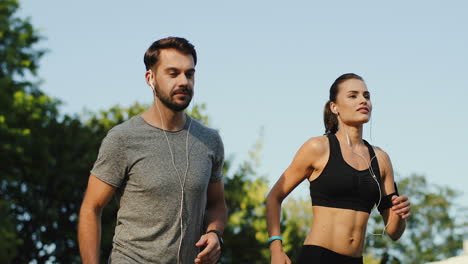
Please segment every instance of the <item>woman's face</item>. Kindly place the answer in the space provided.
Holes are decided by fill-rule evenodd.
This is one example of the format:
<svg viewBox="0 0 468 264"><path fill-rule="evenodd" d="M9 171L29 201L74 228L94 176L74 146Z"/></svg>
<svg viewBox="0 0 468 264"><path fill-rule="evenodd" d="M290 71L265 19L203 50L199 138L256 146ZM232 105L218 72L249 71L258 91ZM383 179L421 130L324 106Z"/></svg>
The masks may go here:
<svg viewBox="0 0 468 264"><path fill-rule="evenodd" d="M337 94L336 101L330 105L332 112L339 115L339 119L343 122L349 125L361 125L369 121L371 116L372 108L372 104L370 98L370 94L364 82L360 80L356 79L350 79L343 82L339 85Z"/></svg>

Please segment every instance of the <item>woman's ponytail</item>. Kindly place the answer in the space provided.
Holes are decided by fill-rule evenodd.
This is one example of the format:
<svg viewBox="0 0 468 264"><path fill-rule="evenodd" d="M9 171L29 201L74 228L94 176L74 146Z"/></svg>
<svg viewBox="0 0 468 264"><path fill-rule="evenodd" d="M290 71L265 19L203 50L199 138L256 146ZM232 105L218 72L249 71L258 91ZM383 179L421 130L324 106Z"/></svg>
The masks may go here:
<svg viewBox="0 0 468 264"><path fill-rule="evenodd" d="M330 100L325 104L324 111L324 119L325 133L326 135L330 134L334 134L337 132L338 128L338 120L336 115L331 111L330 106L331 101Z"/></svg>

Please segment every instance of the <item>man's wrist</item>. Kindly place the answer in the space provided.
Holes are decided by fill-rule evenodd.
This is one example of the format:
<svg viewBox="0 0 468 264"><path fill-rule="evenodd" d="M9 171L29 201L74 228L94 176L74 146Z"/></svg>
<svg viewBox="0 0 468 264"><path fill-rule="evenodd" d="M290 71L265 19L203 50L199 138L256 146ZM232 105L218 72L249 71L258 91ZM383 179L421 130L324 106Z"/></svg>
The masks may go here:
<svg viewBox="0 0 468 264"><path fill-rule="evenodd" d="M224 242L224 240L223 240L221 232L217 230L213 229L208 231L207 230L206 234L211 233L215 233L217 235L220 245L223 246Z"/></svg>

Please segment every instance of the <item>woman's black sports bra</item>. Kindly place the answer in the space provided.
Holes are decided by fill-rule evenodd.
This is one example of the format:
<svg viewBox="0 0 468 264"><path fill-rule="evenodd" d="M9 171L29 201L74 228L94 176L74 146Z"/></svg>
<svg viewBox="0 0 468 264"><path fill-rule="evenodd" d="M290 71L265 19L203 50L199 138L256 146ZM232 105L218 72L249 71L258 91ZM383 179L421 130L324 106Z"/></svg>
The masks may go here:
<svg viewBox="0 0 468 264"><path fill-rule="evenodd" d="M310 193L313 206L319 206L348 209L370 213L374 205L379 203L380 196L379 193L379 187L376 181L381 185L381 177L377 158L373 158L375 155L373 148L365 139L364 142L368 148L371 159L371 166L376 178L375 180L368 169L362 170L356 169L347 164L342 155L341 149L337 137L333 134L328 134L330 149L329 159L321 174L314 180L310 182Z"/></svg>

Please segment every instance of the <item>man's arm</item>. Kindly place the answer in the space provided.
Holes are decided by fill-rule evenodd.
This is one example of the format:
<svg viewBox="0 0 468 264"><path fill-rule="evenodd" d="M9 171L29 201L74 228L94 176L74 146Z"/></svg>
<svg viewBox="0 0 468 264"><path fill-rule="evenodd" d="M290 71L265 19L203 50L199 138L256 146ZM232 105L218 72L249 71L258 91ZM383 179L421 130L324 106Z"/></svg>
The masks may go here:
<svg viewBox="0 0 468 264"><path fill-rule="evenodd" d="M208 184L207 197L207 227L206 231L215 230L221 234L223 233L225 224L227 220L227 209L224 197L224 185L222 180ZM200 252L195 260L195 263L209 263L207 264L215 263L219 259L221 252L221 246L217 234L212 232L202 235L200 239L196 244L197 247L206 246L204 250Z"/></svg>
<svg viewBox="0 0 468 264"><path fill-rule="evenodd" d="M95 264L99 263L99 258L101 234L101 216L102 210L112 197L116 188L100 180L92 174L91 174L89 178L87 190L81 206L78 227L78 237L80 252L82 259L82 263L87 264Z"/></svg>

